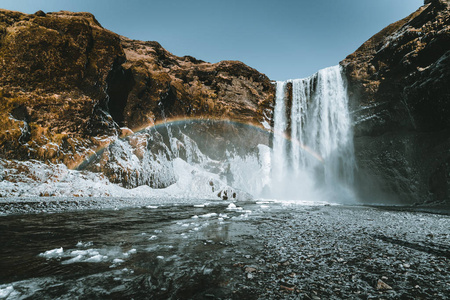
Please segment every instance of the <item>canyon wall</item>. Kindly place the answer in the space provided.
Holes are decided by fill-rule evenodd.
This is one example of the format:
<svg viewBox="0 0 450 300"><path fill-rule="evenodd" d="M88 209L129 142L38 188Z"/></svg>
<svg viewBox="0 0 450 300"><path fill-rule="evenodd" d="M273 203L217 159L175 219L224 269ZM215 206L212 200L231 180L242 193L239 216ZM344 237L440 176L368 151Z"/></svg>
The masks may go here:
<svg viewBox="0 0 450 300"><path fill-rule="evenodd" d="M356 185L363 200L369 202L376 202L388 200L393 203L425 203L429 202L449 204L450 186L450 19L449 2L441 0L428 1L414 13L404 19L390 25L375 35L340 63L346 70L350 96L350 105L354 121L355 151L357 156L358 170Z"/></svg>
<svg viewBox="0 0 450 300"><path fill-rule="evenodd" d="M0 153L2 158L24 160L33 159L54 163L62 163L72 168L116 138L165 120L176 118L212 119L231 120L260 127L271 122L274 97L274 87L266 76L238 61L224 61L214 64L201 61L189 56L179 57L171 54L156 42L146 42L131 40L104 29L92 14L66 12L25 14L0 9ZM230 131L227 124L220 126L215 123L214 132ZM252 145L268 142L267 138L255 136ZM234 136L239 136L239 128L234 128ZM198 130L208 130L207 122L203 127ZM241 142L248 144L248 140Z"/></svg>
<svg viewBox="0 0 450 300"><path fill-rule="evenodd" d="M174 160L174 155L186 160L201 161L197 154L205 153L218 161L237 149L243 149L242 155L249 151L257 151L257 144L269 145L272 139L265 129L273 128L275 85L266 76L238 61L206 62L188 56L180 57L173 55L157 43L132 40L104 29L92 14L66 12L25 14L0 9L0 160L5 169L10 160L29 161L36 160L46 163L63 163L70 168L80 168L104 174L110 181L128 188L145 184L159 188L172 183L177 179L168 172L168 179L162 183L157 180L162 171L157 168L147 174L142 165L152 169L153 162ZM448 0L427 0L423 6L406 18L390 25L375 35L340 63L347 79L357 165L355 186L361 201L372 203L386 202L407 204L418 203L450 203L450 16ZM190 129L179 123L171 127L155 127L149 131L141 129L177 119L195 120ZM129 167L128 160L135 160L140 168ZM252 132L242 124L252 125ZM190 138L201 135L194 143Z"/></svg>

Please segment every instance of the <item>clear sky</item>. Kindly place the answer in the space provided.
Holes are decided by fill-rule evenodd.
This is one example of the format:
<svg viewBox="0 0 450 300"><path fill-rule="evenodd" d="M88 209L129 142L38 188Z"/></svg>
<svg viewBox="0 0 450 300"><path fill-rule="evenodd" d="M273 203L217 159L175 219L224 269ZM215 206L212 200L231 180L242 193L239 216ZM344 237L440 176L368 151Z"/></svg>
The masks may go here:
<svg viewBox="0 0 450 300"><path fill-rule="evenodd" d="M325 67L335 65L355 50L366 40L389 24L407 16L423 4L423 0L237 0L55 0L0 0L0 8L32 13L41 10L46 12L63 10L78 11L87 11L94 14L103 27L133 39L158 41L169 51L178 56L190 55L202 60L213 62L224 60L239 60L267 75L274 80L281 80L306 77Z"/></svg>

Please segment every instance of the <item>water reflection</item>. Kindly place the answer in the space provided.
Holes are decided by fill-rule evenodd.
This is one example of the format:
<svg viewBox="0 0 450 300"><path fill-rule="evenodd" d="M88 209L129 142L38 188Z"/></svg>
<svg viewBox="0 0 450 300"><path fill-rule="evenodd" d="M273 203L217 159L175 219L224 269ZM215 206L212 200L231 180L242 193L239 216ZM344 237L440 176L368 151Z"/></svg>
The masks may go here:
<svg viewBox="0 0 450 300"><path fill-rule="evenodd" d="M195 294L200 289L218 288L222 289L227 276L222 266L232 263L237 252L233 247L251 236L255 229L249 221L248 214L244 214L240 211L228 211L224 204L203 207L181 206L170 206L155 208L130 208L112 211L91 211L51 214L7 216L0 218L0 264L0 295L12 297L34 297L51 299L63 295L67 297L106 297L120 297L131 296L139 298L150 293L153 298L164 298L181 292Z"/></svg>

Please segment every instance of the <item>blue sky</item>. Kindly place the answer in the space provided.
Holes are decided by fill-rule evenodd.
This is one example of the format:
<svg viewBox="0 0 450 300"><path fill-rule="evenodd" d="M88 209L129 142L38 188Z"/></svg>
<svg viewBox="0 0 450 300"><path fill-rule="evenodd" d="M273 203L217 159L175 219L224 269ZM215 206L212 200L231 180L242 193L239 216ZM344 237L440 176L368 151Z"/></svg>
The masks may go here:
<svg viewBox="0 0 450 300"><path fill-rule="evenodd" d="M46 12L63 10L78 11L87 11L94 14L103 27L133 39L158 41L169 51L178 56L189 55L210 62L217 62L223 60L239 60L267 75L274 80L281 80L306 77L325 67L335 65L355 50L366 40L389 24L407 16L423 4L423 0L277 0L199 0L195 1L183 0L125 0L0 0L0 8L32 13L40 9Z"/></svg>

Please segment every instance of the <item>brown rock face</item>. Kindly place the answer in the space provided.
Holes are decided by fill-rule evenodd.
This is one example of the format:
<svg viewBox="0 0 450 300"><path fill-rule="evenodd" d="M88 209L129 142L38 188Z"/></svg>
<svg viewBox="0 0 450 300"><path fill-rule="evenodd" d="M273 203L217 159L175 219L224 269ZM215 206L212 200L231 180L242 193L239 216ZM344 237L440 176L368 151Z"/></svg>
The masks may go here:
<svg viewBox="0 0 450 300"><path fill-rule="evenodd" d="M191 57L176 57L154 42L133 41L104 29L90 13L61 12L45 14L41 11L31 15L0 9L0 154L3 158L24 160L32 158L55 163L63 162L70 167L75 167L79 162L109 141L108 137L120 135L119 127L125 126L135 130L166 119L181 117L229 119L245 123L259 124L272 119L274 88L266 76L240 62L225 61L214 64L201 61Z"/></svg>
<svg viewBox="0 0 450 300"><path fill-rule="evenodd" d="M450 14L448 1L440 0L429 1L410 16L387 27L375 35L341 63L345 68L348 80L351 104L355 120L355 144L360 170L360 185L363 195L373 194L370 186L379 186L384 193L377 198L387 198L392 195L404 203L442 202L449 201L450 189L450 108Z"/></svg>
<svg viewBox="0 0 450 300"><path fill-rule="evenodd" d="M112 115L117 118L118 124L133 128L139 128L164 117L171 118L180 116L230 119L250 123L258 123L271 120L271 108L274 92L274 88L266 76L238 61L224 61L214 64L200 61L188 56L184 57L177 57L171 54L155 42L149 42L133 41L125 38L121 39L127 61L122 65L123 70L117 75L123 78L110 78L125 85L129 96L122 95L124 100L110 98L110 108L116 108Z"/></svg>

